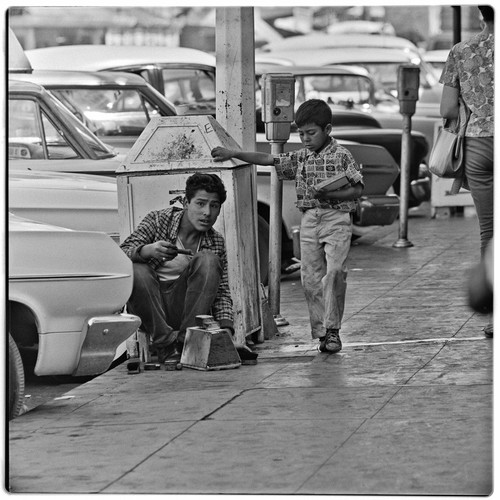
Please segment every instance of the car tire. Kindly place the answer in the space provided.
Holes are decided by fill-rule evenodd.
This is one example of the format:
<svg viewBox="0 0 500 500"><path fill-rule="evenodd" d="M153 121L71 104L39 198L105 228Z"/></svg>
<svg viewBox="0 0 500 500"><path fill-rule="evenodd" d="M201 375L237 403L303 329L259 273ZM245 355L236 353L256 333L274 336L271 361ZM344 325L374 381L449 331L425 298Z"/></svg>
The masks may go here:
<svg viewBox="0 0 500 500"><path fill-rule="evenodd" d="M23 407L25 384L24 371L22 359L15 341L9 333L8 370L8 419L11 420L20 415L22 411Z"/></svg>
<svg viewBox="0 0 500 500"><path fill-rule="evenodd" d="M260 267L260 275L261 283L266 287L268 283L269 265L269 225L263 217L259 215L258 218L258 247Z"/></svg>

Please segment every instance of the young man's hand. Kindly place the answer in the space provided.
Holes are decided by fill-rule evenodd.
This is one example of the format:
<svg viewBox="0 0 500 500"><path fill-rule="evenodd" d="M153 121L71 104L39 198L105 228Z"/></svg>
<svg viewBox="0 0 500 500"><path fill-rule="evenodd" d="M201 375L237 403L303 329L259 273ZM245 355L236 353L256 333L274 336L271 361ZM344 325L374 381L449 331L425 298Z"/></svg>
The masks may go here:
<svg viewBox="0 0 500 500"><path fill-rule="evenodd" d="M140 251L140 255L145 259L155 258L163 262L172 260L178 255L178 251L176 246L169 242L161 240L154 243L143 246Z"/></svg>

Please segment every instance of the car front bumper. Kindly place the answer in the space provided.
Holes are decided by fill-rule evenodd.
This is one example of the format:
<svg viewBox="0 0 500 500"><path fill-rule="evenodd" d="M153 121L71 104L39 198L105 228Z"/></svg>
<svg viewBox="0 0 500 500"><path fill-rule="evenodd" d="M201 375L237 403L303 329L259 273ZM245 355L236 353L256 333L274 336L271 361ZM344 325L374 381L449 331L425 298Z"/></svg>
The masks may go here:
<svg viewBox="0 0 500 500"><path fill-rule="evenodd" d="M80 332L52 332L39 335L39 344L38 355L35 370L36 375L62 375L85 376L97 375L107 370L113 361L118 346L127 339L139 328L141 321L138 316L122 313L89 318Z"/></svg>

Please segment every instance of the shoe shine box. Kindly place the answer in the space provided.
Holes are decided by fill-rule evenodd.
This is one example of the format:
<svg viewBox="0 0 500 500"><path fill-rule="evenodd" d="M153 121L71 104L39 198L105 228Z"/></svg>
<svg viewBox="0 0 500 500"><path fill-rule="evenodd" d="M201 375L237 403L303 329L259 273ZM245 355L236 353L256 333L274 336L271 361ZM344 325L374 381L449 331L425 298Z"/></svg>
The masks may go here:
<svg viewBox="0 0 500 500"><path fill-rule="evenodd" d="M241 366L241 360L228 331L220 328L219 324L210 316L196 316L199 326L187 328L185 340L180 362L183 367L206 371L234 368Z"/></svg>

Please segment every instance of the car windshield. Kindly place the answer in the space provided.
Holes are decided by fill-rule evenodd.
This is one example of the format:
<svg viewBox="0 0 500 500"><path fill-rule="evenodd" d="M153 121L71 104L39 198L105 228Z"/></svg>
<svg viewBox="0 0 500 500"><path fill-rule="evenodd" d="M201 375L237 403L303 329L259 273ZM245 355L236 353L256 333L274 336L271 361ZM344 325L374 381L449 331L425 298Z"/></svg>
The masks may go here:
<svg viewBox="0 0 500 500"><path fill-rule="evenodd" d="M307 99L323 99L334 109L357 109L365 111L373 107L383 106L391 111L398 111L399 107L397 99L383 89L376 89L371 79L361 75L352 74L334 74L334 69L331 74L320 74L294 75L295 81L295 106L296 110ZM256 105L261 106L262 76L258 81L256 92Z"/></svg>
<svg viewBox="0 0 500 500"><path fill-rule="evenodd" d="M77 136L80 141L95 154L98 159L112 158L117 155L111 150L79 120L57 99L52 98L51 101L54 107L59 109L58 114L64 115L65 119L69 124L70 128L74 130L74 135Z"/></svg>
<svg viewBox="0 0 500 500"><path fill-rule="evenodd" d="M206 107L206 103L210 103L215 106L215 84L214 75L206 71L193 69L174 69L170 68L162 71L164 83L164 96L176 106L185 106Z"/></svg>
<svg viewBox="0 0 500 500"><path fill-rule="evenodd" d="M35 100L18 98L19 99L9 99L8 120L8 132L9 138L8 159L66 159L81 158L80 154L72 147L39 107Z"/></svg>
<svg viewBox="0 0 500 500"><path fill-rule="evenodd" d="M373 79L377 89L382 89L396 97L397 97L397 81L399 68L402 63L400 62L374 62L372 63L356 63L357 65L365 68ZM421 86L428 88L435 85L437 81L432 71L429 66L421 62L420 66L420 80Z"/></svg>
<svg viewBox="0 0 500 500"><path fill-rule="evenodd" d="M309 99L321 99L327 101L328 103L347 107L358 106L365 104L369 104L372 98L370 81L366 78L359 77L355 75L308 75L304 76L296 76L296 85L297 101L302 102Z"/></svg>
<svg viewBox="0 0 500 500"><path fill-rule="evenodd" d="M138 89L115 89L85 88L74 88L70 89L52 89L51 92L80 120L93 132L99 137L112 136L139 136L145 128L151 117L161 115L158 107L149 102Z"/></svg>

